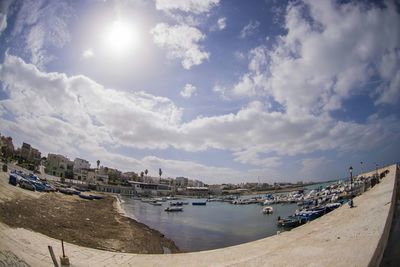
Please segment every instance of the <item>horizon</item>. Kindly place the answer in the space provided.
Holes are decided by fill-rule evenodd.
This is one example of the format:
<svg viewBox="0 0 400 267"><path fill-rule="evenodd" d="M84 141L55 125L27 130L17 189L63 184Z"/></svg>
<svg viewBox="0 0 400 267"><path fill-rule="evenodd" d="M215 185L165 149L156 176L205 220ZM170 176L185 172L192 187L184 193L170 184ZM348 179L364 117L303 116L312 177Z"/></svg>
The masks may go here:
<svg viewBox="0 0 400 267"><path fill-rule="evenodd" d="M0 2L0 133L13 138L14 145L28 143L46 155L53 153L73 158L80 158L124 171L138 172L147 169L156 174L161 167L164 177L186 177L210 184L253 182L324 182L348 177L348 168L352 165L355 174L365 170L375 170L375 164L397 163L400 156L400 33L400 5L394 1L279 1L199 0L177 1L158 0L150 1L49 1L7 1Z"/></svg>

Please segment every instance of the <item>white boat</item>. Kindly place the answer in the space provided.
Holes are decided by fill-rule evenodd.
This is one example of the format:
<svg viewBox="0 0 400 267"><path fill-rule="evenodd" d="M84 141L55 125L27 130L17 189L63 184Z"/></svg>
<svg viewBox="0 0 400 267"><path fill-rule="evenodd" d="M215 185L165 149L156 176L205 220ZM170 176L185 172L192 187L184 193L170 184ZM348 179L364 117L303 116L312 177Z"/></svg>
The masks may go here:
<svg viewBox="0 0 400 267"><path fill-rule="evenodd" d="M264 207L262 211L264 214L272 214L273 212L273 207L271 206L266 206L268 207Z"/></svg>
<svg viewBox="0 0 400 267"><path fill-rule="evenodd" d="M263 203L263 205L270 205L275 203L276 202L272 199L266 199Z"/></svg>

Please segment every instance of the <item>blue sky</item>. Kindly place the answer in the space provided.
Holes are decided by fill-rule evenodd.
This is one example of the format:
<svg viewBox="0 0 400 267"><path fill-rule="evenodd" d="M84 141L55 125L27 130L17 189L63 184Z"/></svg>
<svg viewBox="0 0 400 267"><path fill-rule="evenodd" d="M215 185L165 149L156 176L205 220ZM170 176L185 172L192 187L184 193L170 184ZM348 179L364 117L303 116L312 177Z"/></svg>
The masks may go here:
<svg viewBox="0 0 400 267"><path fill-rule="evenodd" d="M72 158L79 157L87 159L94 165L97 158L106 166L137 172L147 169L156 176L160 167L166 177L184 176L210 183L254 181L259 182L328 180L347 176L347 170L350 165L359 173L361 160L367 169L379 164L398 162L400 154L399 130L400 70L400 17L398 4L392 1L375 2L363 1L325 1L153 0L114 1L2 1L0 5L0 133L13 136L17 146L25 140L45 153L60 153Z"/></svg>

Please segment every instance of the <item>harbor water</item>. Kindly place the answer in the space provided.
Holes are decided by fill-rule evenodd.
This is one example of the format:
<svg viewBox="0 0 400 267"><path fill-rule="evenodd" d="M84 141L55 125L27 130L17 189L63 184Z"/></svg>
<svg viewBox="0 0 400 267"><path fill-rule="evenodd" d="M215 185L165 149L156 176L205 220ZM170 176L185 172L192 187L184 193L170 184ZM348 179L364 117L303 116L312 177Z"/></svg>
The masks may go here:
<svg viewBox="0 0 400 267"><path fill-rule="evenodd" d="M169 206L169 201L164 202L162 206L156 206L123 196L123 207L127 215L144 224L163 233L164 235L175 242L182 251L189 252L215 249L244 243L275 235L279 230L276 224L278 216L282 217L286 217L293 214L297 207L297 204L273 204L274 214L264 215L262 211L263 206L258 204L240 205L235 205L225 202L207 202L207 206L192 206L190 202L197 201L206 201L203 199L183 199L190 204L183 206L183 212L165 212L164 209Z"/></svg>

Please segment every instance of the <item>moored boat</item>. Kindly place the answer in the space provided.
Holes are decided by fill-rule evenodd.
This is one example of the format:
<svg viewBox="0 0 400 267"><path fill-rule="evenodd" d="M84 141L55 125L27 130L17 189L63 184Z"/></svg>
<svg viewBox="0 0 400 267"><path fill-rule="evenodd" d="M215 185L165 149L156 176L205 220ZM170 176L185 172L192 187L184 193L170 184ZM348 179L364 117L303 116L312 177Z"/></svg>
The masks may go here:
<svg viewBox="0 0 400 267"><path fill-rule="evenodd" d="M192 202L192 205L195 206L205 206L207 202L206 201L202 202L204 201L195 201L197 202Z"/></svg>
<svg viewBox="0 0 400 267"><path fill-rule="evenodd" d="M183 208L181 207L168 207L163 211L170 212L178 212L183 211Z"/></svg>
<svg viewBox="0 0 400 267"><path fill-rule="evenodd" d="M269 206L265 207L262 209L262 211L265 215L266 214L272 214L273 212L273 207Z"/></svg>
<svg viewBox="0 0 400 267"><path fill-rule="evenodd" d="M307 221L307 219L301 216L290 216L288 217L283 219L279 219L277 223L278 227L287 228L293 228L301 225L306 223Z"/></svg>

